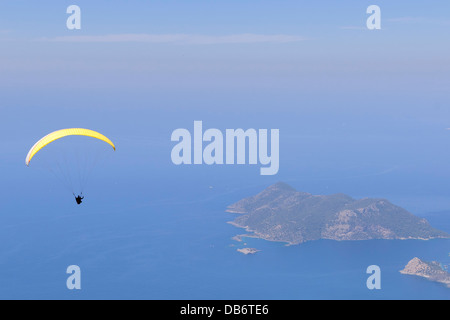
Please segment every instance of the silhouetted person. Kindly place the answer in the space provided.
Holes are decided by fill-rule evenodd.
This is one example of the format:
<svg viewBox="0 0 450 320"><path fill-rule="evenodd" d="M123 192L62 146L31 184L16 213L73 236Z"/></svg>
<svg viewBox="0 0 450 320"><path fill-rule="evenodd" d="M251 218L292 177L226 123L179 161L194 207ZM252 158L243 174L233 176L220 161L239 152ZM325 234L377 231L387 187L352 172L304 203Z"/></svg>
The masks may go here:
<svg viewBox="0 0 450 320"><path fill-rule="evenodd" d="M75 199L78 205L80 205L81 204L83 199L84 199L84 195L82 198L79 194L76 198L75 196Z"/></svg>

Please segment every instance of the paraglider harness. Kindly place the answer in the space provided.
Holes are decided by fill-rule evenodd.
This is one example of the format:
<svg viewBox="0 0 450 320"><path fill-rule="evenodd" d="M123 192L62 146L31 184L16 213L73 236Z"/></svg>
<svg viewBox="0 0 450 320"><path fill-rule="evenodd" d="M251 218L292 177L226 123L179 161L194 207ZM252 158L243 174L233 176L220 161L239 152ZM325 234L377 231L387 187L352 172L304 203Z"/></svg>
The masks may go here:
<svg viewBox="0 0 450 320"><path fill-rule="evenodd" d="M77 196L74 195L76 194L73 194L78 205L79 205L81 204L83 199L84 199L84 196L81 196L84 194L80 193L82 194Z"/></svg>

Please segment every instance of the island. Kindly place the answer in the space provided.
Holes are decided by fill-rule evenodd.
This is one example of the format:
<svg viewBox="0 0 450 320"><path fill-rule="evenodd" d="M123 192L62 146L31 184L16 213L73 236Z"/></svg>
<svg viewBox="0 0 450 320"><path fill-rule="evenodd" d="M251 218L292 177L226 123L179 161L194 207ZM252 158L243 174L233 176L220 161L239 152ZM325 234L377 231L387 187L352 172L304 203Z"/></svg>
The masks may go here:
<svg viewBox="0 0 450 320"><path fill-rule="evenodd" d="M340 241L347 240L394 239L416 239L427 240L437 238L450 238L449 234L434 228L427 221L412 214L406 210L391 203L385 199L355 199L344 194L318 195L298 191L284 183L280 182L267 188L257 195L243 199L229 206L226 211L240 215L230 223L237 227L245 229L255 237L268 240L285 242L290 245L303 243L309 241L327 239Z"/></svg>
<svg viewBox="0 0 450 320"><path fill-rule="evenodd" d="M412 275L422 277L434 282L445 284L450 289L450 273L440 263L435 261L429 262L423 261L416 257L410 260L403 270L400 271L400 273L408 275Z"/></svg>
<svg viewBox="0 0 450 320"><path fill-rule="evenodd" d="M260 251L261 250L258 250L254 248L243 248L241 249L237 249L237 251L242 253L246 255L250 254L254 254Z"/></svg>

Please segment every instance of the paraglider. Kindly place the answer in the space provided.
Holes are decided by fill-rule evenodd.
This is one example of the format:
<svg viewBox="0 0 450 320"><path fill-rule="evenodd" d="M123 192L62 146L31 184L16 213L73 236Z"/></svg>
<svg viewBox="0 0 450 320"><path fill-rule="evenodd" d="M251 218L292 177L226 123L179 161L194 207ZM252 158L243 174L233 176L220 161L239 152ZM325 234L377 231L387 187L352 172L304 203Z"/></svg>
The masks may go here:
<svg viewBox="0 0 450 320"><path fill-rule="evenodd" d="M25 164L29 167L33 158L43 150L47 146L53 142L69 136L81 136L90 137L104 142L111 146L115 152L116 148L112 141L101 133L92 130L80 128L70 128L55 131L45 136L35 143L28 153L25 160ZM78 196L75 196L75 191L71 180L71 176L67 174L70 168L64 168L64 165L69 166L66 155L64 155L64 162L63 164L56 162L55 169L53 166L49 166L49 170L53 173L58 169L60 170L62 181L70 182L65 184L71 189L71 191L75 198L77 204L80 205L83 201L84 197L83 192L83 188L80 193L77 192ZM81 178L82 174L80 164L77 163L71 166L73 170L80 170L75 174ZM73 161L78 160L78 155L69 157L69 160L73 159ZM85 145L85 141L83 141L82 148L84 149ZM83 178L80 184L81 186L85 179ZM91 154L89 153L84 156L88 156Z"/></svg>
<svg viewBox="0 0 450 320"><path fill-rule="evenodd" d="M70 129L65 129L56 131L49 134L38 141L30 150L27 155L26 160L26 165L29 166L29 164L32 159L39 151L52 142L67 136L73 136L75 135L92 137L103 141L109 144L116 150L115 145L105 136L95 131L87 129L77 128Z"/></svg>
<svg viewBox="0 0 450 320"><path fill-rule="evenodd" d="M84 199L84 195L82 198L79 194L77 197L75 197L76 202L79 206L81 204L83 199Z"/></svg>

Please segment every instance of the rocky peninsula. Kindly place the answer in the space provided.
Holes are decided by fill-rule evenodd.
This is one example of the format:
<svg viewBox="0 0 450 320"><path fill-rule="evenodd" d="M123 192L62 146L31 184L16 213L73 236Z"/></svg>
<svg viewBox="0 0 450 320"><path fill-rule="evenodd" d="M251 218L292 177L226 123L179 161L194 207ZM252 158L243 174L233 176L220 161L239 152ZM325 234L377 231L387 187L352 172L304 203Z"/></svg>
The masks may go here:
<svg viewBox="0 0 450 320"><path fill-rule="evenodd" d="M344 194L318 195L298 191L284 183L278 183L269 187L257 195L243 199L229 206L227 212L240 214L231 224L245 229L256 237L268 240L286 242L290 244L298 244L313 240L326 239L341 241L346 240L396 239L416 239L427 240L437 238L450 238L449 234L434 228L427 221L412 214L406 210L391 203L385 199L376 199L366 198L358 200Z"/></svg>

